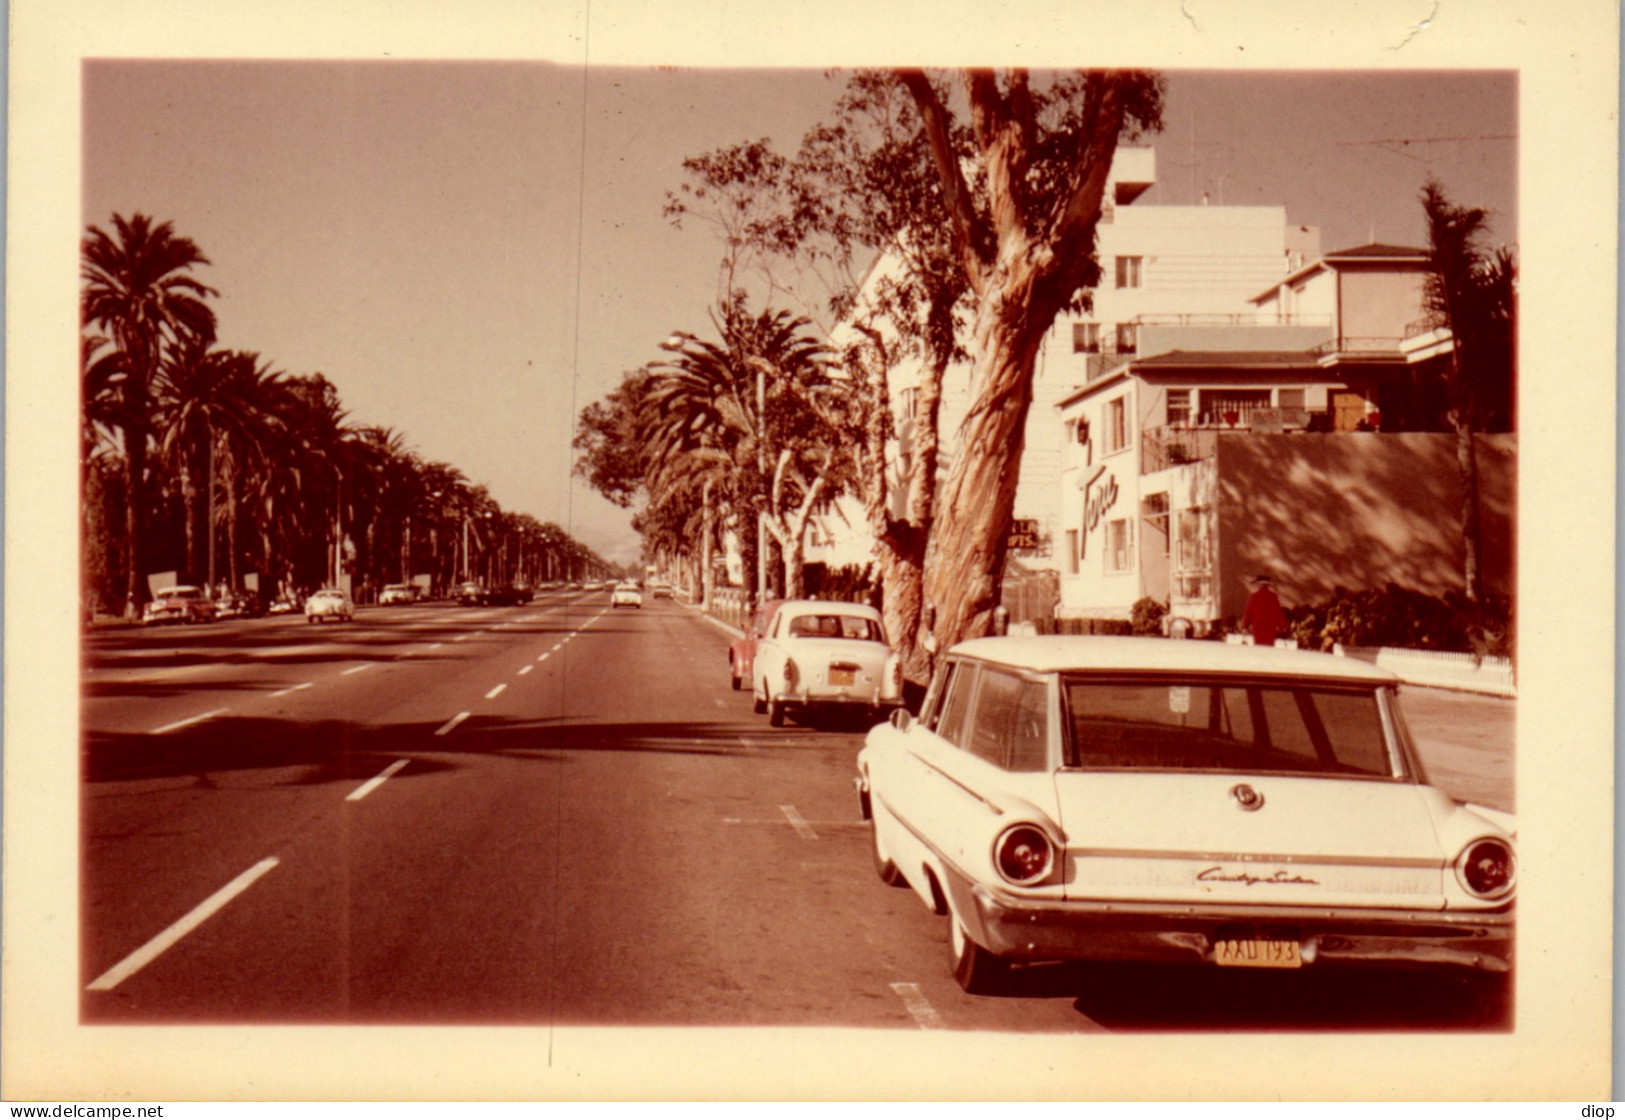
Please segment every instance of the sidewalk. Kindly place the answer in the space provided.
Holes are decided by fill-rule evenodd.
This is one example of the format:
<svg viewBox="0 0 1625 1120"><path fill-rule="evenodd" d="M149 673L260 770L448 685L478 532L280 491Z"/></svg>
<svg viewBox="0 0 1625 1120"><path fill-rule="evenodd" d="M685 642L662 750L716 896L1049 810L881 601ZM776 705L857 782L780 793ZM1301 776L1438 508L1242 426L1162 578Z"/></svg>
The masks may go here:
<svg viewBox="0 0 1625 1120"><path fill-rule="evenodd" d="M1401 689L1401 704L1430 782L1459 800L1470 801L1510 812L1515 809L1516 743L1516 700L1414 685Z"/></svg>

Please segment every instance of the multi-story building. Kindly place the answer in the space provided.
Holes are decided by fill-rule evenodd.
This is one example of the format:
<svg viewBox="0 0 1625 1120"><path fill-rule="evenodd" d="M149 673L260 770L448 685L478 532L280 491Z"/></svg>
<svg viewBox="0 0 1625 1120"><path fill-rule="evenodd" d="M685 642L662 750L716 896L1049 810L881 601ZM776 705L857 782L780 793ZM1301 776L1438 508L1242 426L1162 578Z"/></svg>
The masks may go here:
<svg viewBox="0 0 1625 1120"><path fill-rule="evenodd" d="M1217 619L1240 615L1251 575L1270 573L1288 601L1309 602L1343 588L1398 585L1438 593L1461 587L1461 497L1454 435L1439 433L1442 379L1430 364L1448 360L1449 336L1428 324L1423 310L1424 250L1374 245L1328 255L1295 271L1251 298L1258 317L1252 325L1144 324L1138 351L1059 402L1064 446L1057 510L1062 532L1060 615L1125 619L1141 597L1164 602L1174 623L1199 633ZM1484 573L1492 591L1511 585L1513 437L1480 440Z"/></svg>

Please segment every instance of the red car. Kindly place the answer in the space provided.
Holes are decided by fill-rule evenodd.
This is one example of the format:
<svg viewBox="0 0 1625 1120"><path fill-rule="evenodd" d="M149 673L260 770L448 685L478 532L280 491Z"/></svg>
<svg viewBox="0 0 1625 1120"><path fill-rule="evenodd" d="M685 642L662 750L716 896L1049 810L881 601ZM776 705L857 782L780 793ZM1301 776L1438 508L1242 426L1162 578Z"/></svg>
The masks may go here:
<svg viewBox="0 0 1625 1120"><path fill-rule="evenodd" d="M758 607L744 635L732 642L729 648L729 659L733 690L741 690L746 682L751 680L758 640L765 633L774 614L783 601L778 599L764 600Z"/></svg>

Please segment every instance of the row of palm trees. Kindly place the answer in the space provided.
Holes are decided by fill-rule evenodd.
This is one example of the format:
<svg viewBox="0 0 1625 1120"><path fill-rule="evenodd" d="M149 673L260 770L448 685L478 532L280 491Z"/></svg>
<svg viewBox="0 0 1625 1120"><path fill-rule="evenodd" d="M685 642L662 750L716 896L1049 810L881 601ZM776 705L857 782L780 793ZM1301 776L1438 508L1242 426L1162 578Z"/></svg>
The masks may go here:
<svg viewBox="0 0 1625 1120"><path fill-rule="evenodd" d="M629 373L615 391L582 412L576 437L577 471L609 499L627 508L643 499L632 525L642 535L646 553L669 568L684 568L709 600L715 566L713 558L725 532L737 542L751 589L795 596L804 593L804 543L808 523L851 489L856 469L852 386L834 353L818 340L809 321L783 310L749 311L744 296L735 294L713 314L716 341L680 331L661 346L671 357Z"/></svg>
<svg viewBox="0 0 1625 1120"><path fill-rule="evenodd" d="M469 578L491 583L578 578L607 571L604 561L556 525L506 510L454 466L418 457L399 431L352 423L334 384L321 374L292 375L274 369L256 353L216 348L212 290L194 275L208 260L193 241L140 213L113 217L111 231L91 226L82 244L82 453L84 589L87 609L135 615L149 596L148 575L173 571L187 582L240 589L255 582L265 595L349 580L359 591L428 574L435 588Z"/></svg>

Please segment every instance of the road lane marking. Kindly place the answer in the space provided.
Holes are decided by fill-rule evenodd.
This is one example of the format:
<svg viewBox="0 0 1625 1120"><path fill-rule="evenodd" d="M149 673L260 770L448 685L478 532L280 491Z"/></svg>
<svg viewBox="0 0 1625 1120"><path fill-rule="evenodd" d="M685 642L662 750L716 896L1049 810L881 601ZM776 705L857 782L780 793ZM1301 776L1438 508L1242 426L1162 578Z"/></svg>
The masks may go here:
<svg viewBox="0 0 1625 1120"><path fill-rule="evenodd" d="M356 674L371 668L373 663L363 663L363 664L344 670L340 675L351 675Z"/></svg>
<svg viewBox="0 0 1625 1120"><path fill-rule="evenodd" d="M442 642L437 642L432 644L427 647L429 650L433 650L441 648L445 644Z"/></svg>
<svg viewBox="0 0 1625 1120"><path fill-rule="evenodd" d="M894 983L889 985L901 999L906 1010L922 1029L943 1029L944 1025L940 1016L925 997L916 983Z"/></svg>
<svg viewBox="0 0 1625 1120"><path fill-rule="evenodd" d="M204 721L227 712L230 708L222 708L167 724L151 730L149 734L161 734Z"/></svg>
<svg viewBox="0 0 1625 1120"><path fill-rule="evenodd" d="M305 690L313 687L313 682L304 682L278 691L271 694L272 698L278 698L283 697L295 692Z"/></svg>
<svg viewBox="0 0 1625 1120"><path fill-rule="evenodd" d="M496 686L485 694L485 699L489 700L494 699L506 689L507 685L505 682Z"/></svg>
<svg viewBox="0 0 1625 1120"><path fill-rule="evenodd" d="M537 663L545 662L550 657L552 650L545 652L536 658Z"/></svg>
<svg viewBox="0 0 1625 1120"><path fill-rule="evenodd" d="M533 665L525 665L518 670L518 675L522 676L531 672L534 667Z"/></svg>
<svg viewBox="0 0 1625 1120"><path fill-rule="evenodd" d="M438 736L443 736L449 733L472 714L467 711L459 713L448 721L434 733Z"/></svg>
<svg viewBox="0 0 1625 1120"><path fill-rule="evenodd" d="M276 857L268 857L251 867L212 895L197 907L91 983L86 990L99 991L110 990L149 964L231 901L279 863Z"/></svg>
<svg viewBox="0 0 1625 1120"><path fill-rule="evenodd" d="M469 634L462 634L452 640L455 642L463 642L474 635Z"/></svg>
<svg viewBox="0 0 1625 1120"><path fill-rule="evenodd" d="M346 797L346 801L360 801L407 765L409 760L403 759L393 763L383 771L353 791Z"/></svg>
<svg viewBox="0 0 1625 1120"><path fill-rule="evenodd" d="M798 835L804 840L818 840L817 834L799 813L794 805L787 804L778 806Z"/></svg>

